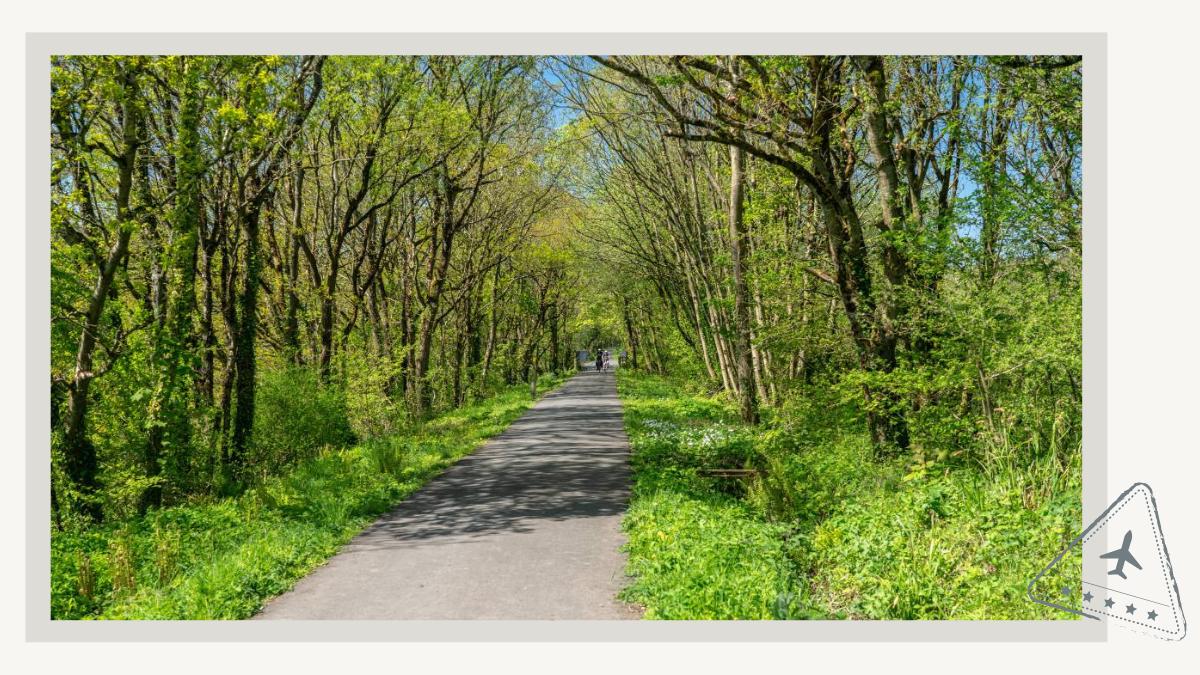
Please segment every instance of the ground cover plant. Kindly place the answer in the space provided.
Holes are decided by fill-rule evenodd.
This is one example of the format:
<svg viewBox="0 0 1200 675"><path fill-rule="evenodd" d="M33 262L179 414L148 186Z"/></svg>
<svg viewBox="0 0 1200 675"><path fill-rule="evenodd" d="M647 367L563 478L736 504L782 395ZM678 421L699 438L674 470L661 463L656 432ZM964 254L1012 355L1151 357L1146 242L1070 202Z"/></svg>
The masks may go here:
<svg viewBox="0 0 1200 675"><path fill-rule="evenodd" d="M644 606L650 619L783 619L812 618L931 619L1067 619L1073 616L1027 600L1027 583L1077 535L1081 517L1079 465L1047 466L1057 460L1046 457L1027 467L954 461L916 467L901 460L880 464L873 462L869 437L861 425L838 431L837 409L808 410L809 418L775 418L756 428L739 423L734 402L677 380L622 371L619 382L632 449L634 496L623 525L629 537L629 574L634 578L624 597ZM762 477L735 480L705 474L712 468L759 468Z"/></svg>

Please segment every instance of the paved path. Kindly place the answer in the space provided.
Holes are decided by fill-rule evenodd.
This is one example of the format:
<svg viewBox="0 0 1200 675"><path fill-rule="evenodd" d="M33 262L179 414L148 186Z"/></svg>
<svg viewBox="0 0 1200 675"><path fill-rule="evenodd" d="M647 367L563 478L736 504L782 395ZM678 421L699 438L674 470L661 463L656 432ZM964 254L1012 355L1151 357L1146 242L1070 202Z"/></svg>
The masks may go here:
<svg viewBox="0 0 1200 675"><path fill-rule="evenodd" d="M612 373L583 372L537 403L508 429L459 462L357 536L327 563L265 606L258 619L638 619L638 612L614 599L625 581L619 522L628 502L628 445Z"/></svg>

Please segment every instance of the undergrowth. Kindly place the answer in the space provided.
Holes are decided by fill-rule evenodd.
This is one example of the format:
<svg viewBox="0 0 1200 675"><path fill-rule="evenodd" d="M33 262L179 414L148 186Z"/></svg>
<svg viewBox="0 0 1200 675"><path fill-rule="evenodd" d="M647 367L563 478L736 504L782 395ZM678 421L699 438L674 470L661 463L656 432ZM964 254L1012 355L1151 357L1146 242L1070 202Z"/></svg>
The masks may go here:
<svg viewBox="0 0 1200 675"><path fill-rule="evenodd" d="M776 619L805 618L938 619L1067 619L1073 616L1027 600L1026 585L1076 535L1081 521L1078 449L1017 456L1001 450L948 456L935 462L922 458L874 459L868 437L851 411L828 401L811 400L807 406L780 411L754 430L738 423L730 403L684 383L622 370L618 379L632 451L634 485L631 506L623 524L628 536L630 586L624 592L625 599L645 606L647 619ZM753 469L750 478L711 477L712 469ZM1078 569L1064 569L1064 580L1078 585Z"/></svg>

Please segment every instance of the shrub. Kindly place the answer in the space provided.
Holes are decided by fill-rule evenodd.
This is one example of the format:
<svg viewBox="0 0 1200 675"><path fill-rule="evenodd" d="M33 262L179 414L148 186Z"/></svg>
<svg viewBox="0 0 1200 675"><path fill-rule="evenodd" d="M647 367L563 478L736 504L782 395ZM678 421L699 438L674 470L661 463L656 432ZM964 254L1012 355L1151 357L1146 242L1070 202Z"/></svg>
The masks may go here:
<svg viewBox="0 0 1200 675"><path fill-rule="evenodd" d="M257 387L253 458L248 465L273 468L290 465L301 459L314 456L319 449L326 446L339 446L352 443L355 438L349 423L344 394L334 387L323 385L314 369L293 367L262 374Z"/></svg>
<svg viewBox="0 0 1200 675"><path fill-rule="evenodd" d="M407 421L407 413L402 400L398 402L389 394L389 390L394 384L394 379L401 369L401 361L375 357L354 353L349 353L343 356L347 370L346 385L346 395L348 423L354 434L361 439L380 437L399 432Z"/></svg>

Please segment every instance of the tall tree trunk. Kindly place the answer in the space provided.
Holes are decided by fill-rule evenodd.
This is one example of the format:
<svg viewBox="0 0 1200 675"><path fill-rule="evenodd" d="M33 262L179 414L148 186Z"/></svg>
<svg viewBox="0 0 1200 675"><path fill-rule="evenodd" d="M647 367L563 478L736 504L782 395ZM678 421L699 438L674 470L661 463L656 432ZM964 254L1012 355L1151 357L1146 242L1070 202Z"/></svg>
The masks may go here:
<svg viewBox="0 0 1200 675"><path fill-rule="evenodd" d="M486 386L494 355L496 345L498 322L497 304L499 297L498 291L500 282L501 265L495 265L490 291L490 301L488 307L488 331L485 350L483 357L480 375L480 389Z"/></svg>
<svg viewBox="0 0 1200 675"><path fill-rule="evenodd" d="M116 210L117 235L102 264L90 297L76 354L73 378L68 386L67 411L64 421L63 451L65 472L84 499L80 506L81 513L97 521L103 517L100 505L93 500L98 488L98 462L95 448L87 434L87 417L90 385L94 375L94 354L100 329L100 321L117 271L128 252L131 235L134 229L134 215L130 202L131 190L139 150L143 142L143 113L138 84L138 66L127 66L121 77L122 96L121 121L122 150L118 163Z"/></svg>
<svg viewBox="0 0 1200 675"><path fill-rule="evenodd" d="M335 297L337 290L337 281L339 273L340 252L330 251L330 267L326 276L326 285L321 291L322 295L319 328L319 372L322 383L329 384L331 375L331 365L334 348L334 321L336 309Z"/></svg>
<svg viewBox="0 0 1200 675"><path fill-rule="evenodd" d="M734 285L735 339L735 357L740 415L743 421L749 424L756 424L759 419L751 346L750 304L749 289L746 277L745 258L749 248L749 238L745 227L743 213L744 161L742 149L734 145L729 145L730 167L729 233Z"/></svg>
<svg viewBox="0 0 1200 675"><path fill-rule="evenodd" d="M982 250L980 269L980 284L989 289L994 283L999 266L1004 207L1003 189L1008 172L1008 132L1011 122L1011 115L1006 88L1001 85L995 95L995 100L989 103L985 99L984 114L990 113L990 129L985 129L984 155L983 159L985 168L981 187L982 193L980 242Z"/></svg>
<svg viewBox="0 0 1200 675"><path fill-rule="evenodd" d="M463 376L467 351L467 329L465 324L459 326L455 336L453 358L452 396L455 407L460 407L464 404L465 396L463 385ZM469 305L467 311L469 312Z"/></svg>
<svg viewBox="0 0 1200 675"><path fill-rule="evenodd" d="M400 313L398 330L400 335L402 354L400 364L391 389L393 400L408 397L413 360L412 352L411 307L411 276L408 268L410 257L406 256L402 264L402 275Z"/></svg>
<svg viewBox="0 0 1200 675"><path fill-rule="evenodd" d="M899 340L897 326L906 315L911 290L909 264L900 244L909 227L905 206L916 201L907 197L919 188L910 181L906 188L900 180L893 140L897 125L889 118L888 107L887 80L882 56L857 57L867 79L867 141L877 162L876 174L881 211L881 228L887 236L881 238L884 276L892 289L878 297L869 293L878 314L871 336L865 336L871 358L869 370L890 374L897 366L897 351ZM883 454L909 448L909 434L905 414L905 403L895 390L872 391L868 388L865 392L868 408L868 417L877 450Z"/></svg>
<svg viewBox="0 0 1200 675"><path fill-rule="evenodd" d="M443 167L443 177L444 201L441 221L438 225L441 231L439 251L431 257L430 269L418 339L414 378L417 391L414 403L414 413L420 418L429 412L433 392L428 373L434 334L438 324L438 311L451 258L456 224L454 220L455 200L458 190L451 182L445 167Z"/></svg>
<svg viewBox="0 0 1200 675"><path fill-rule="evenodd" d="M205 164L200 147L201 96L199 92L199 65L194 58L185 57L176 156L176 203L171 219L172 238L169 259L169 268L173 280L166 309L165 326L157 346L158 383L148 412L149 436L146 455L147 473L152 479L160 474L164 442L169 439L173 455L166 460L172 465L174 475L180 478L189 476L187 464L191 440L191 423L187 414L190 383L193 374L189 365L194 347L193 331L195 306L196 256L201 205L201 190ZM158 483L148 487L142 498L141 509L162 504L162 485Z"/></svg>
<svg viewBox="0 0 1200 675"><path fill-rule="evenodd" d="M260 225L261 209L251 208L240 214L239 220L242 224L245 240L244 269L244 284L238 299L239 324L233 347L234 382L233 393L234 397L231 446L229 460L230 477L237 481L241 481L245 461L252 437L255 407L256 375L257 368L256 351L257 311L260 268Z"/></svg>
<svg viewBox="0 0 1200 675"><path fill-rule="evenodd" d="M622 309L623 321L629 347L630 362L628 365L636 370L638 367L638 354L637 341L634 330L632 318L629 309L627 300L622 299ZM622 368L626 366L626 363L621 363Z"/></svg>
<svg viewBox="0 0 1200 675"><path fill-rule="evenodd" d="M217 339L213 322L214 300L214 282L216 271L213 258L216 254L219 241L216 231L211 236L205 232L202 236L200 250L204 272L201 278L203 302L200 313L199 346L201 353L199 369L197 375L196 388L200 401L206 406L214 405L215 373L215 359L217 348ZM202 220L205 214L201 213Z"/></svg>
<svg viewBox="0 0 1200 675"><path fill-rule="evenodd" d="M551 372L557 372L560 367L559 321L558 309L556 305L552 305L549 309L550 315L549 325L550 333L550 356Z"/></svg>
<svg viewBox="0 0 1200 675"><path fill-rule="evenodd" d="M710 359L705 316L700 307L701 304L696 292L696 286L691 274L685 274L687 284L690 306L695 317L699 342L699 349L708 379L713 382L717 379Z"/></svg>
<svg viewBox="0 0 1200 675"><path fill-rule="evenodd" d="M235 384L234 388L235 406L228 468L230 477L239 482L243 479L244 462L252 440L255 407L256 373L257 302L261 268L260 251L260 221L264 206L271 201L277 174L323 87L322 70L326 56L305 57L302 76L297 80L292 94L300 104L277 143L267 145L267 150L255 160L244 180L243 190L239 190L238 219L245 238L244 269L244 284L238 300L239 323L234 342L233 357Z"/></svg>
<svg viewBox="0 0 1200 675"><path fill-rule="evenodd" d="M292 231L286 239L289 246L289 259L286 300L286 314L284 330L284 347L288 361L295 365L302 365L303 359L300 343L299 318L300 302L298 291L301 244L299 239L303 217L303 202L304 168L302 162L297 162L293 184L293 214Z"/></svg>
<svg viewBox="0 0 1200 675"><path fill-rule="evenodd" d="M737 389L736 367L729 343L725 336L727 332L721 314L717 308L711 283L705 278L703 282L704 294L704 304L708 317L711 330L710 335L716 354L724 390L736 395Z"/></svg>

